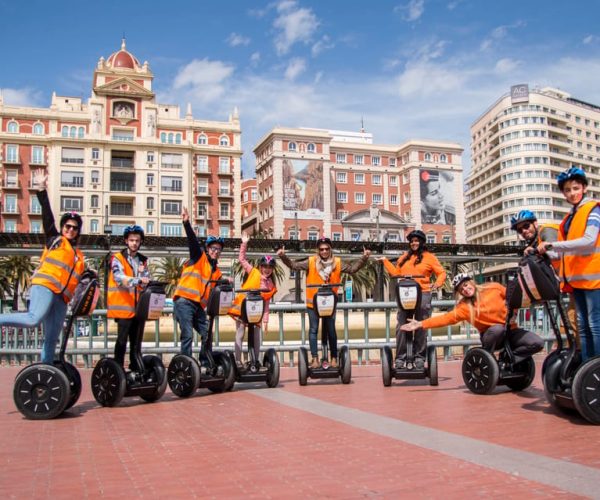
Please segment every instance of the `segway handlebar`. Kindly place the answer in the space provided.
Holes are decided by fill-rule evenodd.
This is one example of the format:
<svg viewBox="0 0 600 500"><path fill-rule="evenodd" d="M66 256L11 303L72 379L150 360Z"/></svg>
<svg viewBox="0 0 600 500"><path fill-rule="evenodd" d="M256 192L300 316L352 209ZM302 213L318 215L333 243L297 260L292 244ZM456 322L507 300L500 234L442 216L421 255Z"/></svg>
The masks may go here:
<svg viewBox="0 0 600 500"><path fill-rule="evenodd" d="M408 274L406 275L402 275L392 276L393 279L406 280L420 278L425 278L425 276L423 275L412 275Z"/></svg>
<svg viewBox="0 0 600 500"><path fill-rule="evenodd" d="M310 284L305 286L308 288L330 288L342 286L344 285L341 283L328 283L326 284Z"/></svg>
<svg viewBox="0 0 600 500"><path fill-rule="evenodd" d="M266 293L272 291L268 289L264 289L254 288L252 289L235 289L234 292L239 293L247 293L245 294L254 293Z"/></svg>

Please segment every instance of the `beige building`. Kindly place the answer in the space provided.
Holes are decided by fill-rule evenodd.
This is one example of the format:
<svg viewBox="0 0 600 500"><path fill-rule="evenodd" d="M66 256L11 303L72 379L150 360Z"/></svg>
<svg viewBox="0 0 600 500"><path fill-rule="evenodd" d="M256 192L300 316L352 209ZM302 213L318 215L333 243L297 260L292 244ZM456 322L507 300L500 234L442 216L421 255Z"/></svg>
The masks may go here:
<svg viewBox="0 0 600 500"><path fill-rule="evenodd" d="M335 240L404 241L406 233L415 227L423 230L431 243L465 242L461 159L462 149L458 144L439 141L411 141L398 145L374 144L371 133L276 127L268 132L254 148L258 189L258 218L261 229L274 238L316 239L324 234Z"/></svg>
<svg viewBox="0 0 600 500"><path fill-rule="evenodd" d="M35 170L46 170L49 178L49 194L55 216L70 209L83 215L85 233L101 233L110 228L114 234L120 234L125 226L135 223L143 226L148 235L182 236L181 211L184 206L189 208L193 224L201 235L206 232L231 237L240 234L241 164L240 123L236 110L227 121L219 122L194 119L190 104L183 118L177 105L157 103L152 88L154 76L147 62L141 64L127 49L123 40L121 48L106 59L100 58L93 73L91 98L84 102L79 98L53 95L50 108L33 108L12 106L0 100L0 125L2 232L42 232L41 211L30 182Z"/></svg>
<svg viewBox="0 0 600 500"><path fill-rule="evenodd" d="M474 122L471 128L472 142L471 146L472 168L467 180L466 207L467 243L513 245L517 243L517 234L510 229L510 218L524 208L534 211L541 222L559 223L570 208L557 188L556 176L571 165L581 166L590 177L590 195L597 198L600 175L600 107L573 98L566 92L550 88L528 90L528 85L515 85Z"/></svg>

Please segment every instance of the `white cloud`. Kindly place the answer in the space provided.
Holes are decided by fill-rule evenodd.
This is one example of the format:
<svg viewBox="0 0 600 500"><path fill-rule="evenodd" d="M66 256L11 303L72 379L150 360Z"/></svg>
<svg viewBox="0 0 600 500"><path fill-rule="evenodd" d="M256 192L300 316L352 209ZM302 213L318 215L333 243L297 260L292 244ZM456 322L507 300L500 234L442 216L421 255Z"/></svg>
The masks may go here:
<svg viewBox="0 0 600 500"><path fill-rule="evenodd" d="M408 22L412 22L418 20L422 15L424 11L424 0L411 0L406 4L399 5L393 8L395 13L401 13L402 19Z"/></svg>
<svg viewBox="0 0 600 500"><path fill-rule="evenodd" d="M453 70L440 64L435 64L427 62L416 62L407 64L405 71L399 75L397 82L399 95L404 98L413 96L424 97L439 93L445 93L459 90L462 87L468 76L466 72L458 70Z"/></svg>
<svg viewBox="0 0 600 500"><path fill-rule="evenodd" d="M20 89L8 88L0 88L0 93L3 97L4 104L10 106L17 106L38 107L42 105L43 96L40 91L28 87Z"/></svg>
<svg viewBox="0 0 600 500"><path fill-rule="evenodd" d="M300 58L293 58L289 63L287 67L285 72L285 76L286 80L293 81L301 74L306 70L306 63L304 59Z"/></svg>
<svg viewBox="0 0 600 500"><path fill-rule="evenodd" d="M480 51L486 51L494 47L497 43L506 38L510 30L525 27L526 23L520 20L510 25L502 25L494 28L487 38L484 39L480 45Z"/></svg>
<svg viewBox="0 0 600 500"><path fill-rule="evenodd" d="M250 38L233 32L228 37L226 41L230 46L234 47L242 45L245 46L249 45L250 41L251 41Z"/></svg>
<svg viewBox="0 0 600 500"><path fill-rule="evenodd" d="M226 81L233 74L234 66L220 61L212 61L205 59L192 61L181 69L174 78L173 85L174 91L183 90L188 93L190 97L195 95L201 102L207 102L220 96L223 92Z"/></svg>
<svg viewBox="0 0 600 500"><path fill-rule="evenodd" d="M582 41L583 44L588 45L594 43L598 41L598 37L594 35L589 35L585 37L584 37Z"/></svg>
<svg viewBox="0 0 600 500"><path fill-rule="evenodd" d="M331 40L329 36L325 35L313 45L311 49L312 56L315 57L325 50L329 50L334 48L335 44Z"/></svg>
<svg viewBox="0 0 600 500"><path fill-rule="evenodd" d="M503 58L498 60L495 66L494 71L497 73L504 74L508 73L513 72L521 65L520 61L509 58Z"/></svg>
<svg viewBox="0 0 600 500"><path fill-rule="evenodd" d="M275 45L277 53L280 55L286 54L295 43L302 43L306 44L310 42L320 23L317 17L310 8L299 8L295 0L285 0L276 5L278 15L273 24L278 32L275 38Z"/></svg>
<svg viewBox="0 0 600 500"><path fill-rule="evenodd" d="M261 55L259 51L252 53L252 55L250 57L250 63L253 67L257 66L261 59Z"/></svg>
<svg viewBox="0 0 600 500"><path fill-rule="evenodd" d="M322 78L324 74L324 72L322 71L318 71L320 72L317 72L314 78L314 84L318 84Z"/></svg>

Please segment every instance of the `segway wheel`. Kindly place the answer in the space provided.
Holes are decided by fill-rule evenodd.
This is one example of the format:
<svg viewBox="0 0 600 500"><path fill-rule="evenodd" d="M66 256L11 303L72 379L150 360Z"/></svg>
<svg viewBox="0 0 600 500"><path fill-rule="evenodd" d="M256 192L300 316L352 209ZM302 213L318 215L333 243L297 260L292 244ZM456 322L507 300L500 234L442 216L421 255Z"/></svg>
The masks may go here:
<svg viewBox="0 0 600 500"><path fill-rule="evenodd" d="M429 381L431 386L436 386L439 384L438 377L438 373L437 354L435 346L428 346L427 351L427 360Z"/></svg>
<svg viewBox="0 0 600 500"><path fill-rule="evenodd" d="M523 373L523 377L521 378L506 380L505 385L514 391L520 391L525 389L530 386L534 379L535 375L535 364L534 359L530 357L515 365L515 369Z"/></svg>
<svg viewBox="0 0 600 500"><path fill-rule="evenodd" d="M584 363L576 373L573 382L572 388L573 400L576 408L581 415L592 424L600 425L600 356L595 356Z"/></svg>
<svg viewBox="0 0 600 500"><path fill-rule="evenodd" d="M70 384L67 376L63 371L52 365L37 363L27 367L20 371L16 378L13 393L14 402L18 410L28 419L37 420L53 419L63 413L71 397Z"/></svg>
<svg viewBox="0 0 600 500"><path fill-rule="evenodd" d="M351 369L352 367L351 362L350 351L347 345L343 345L340 351L341 369L341 379L343 384L349 384L351 381Z"/></svg>
<svg viewBox="0 0 600 500"><path fill-rule="evenodd" d="M277 386L279 382L280 372L280 363L277 355L276 350L271 348L266 352L263 360L263 364L267 369L267 374L266 383L269 388L273 388Z"/></svg>
<svg viewBox="0 0 600 500"><path fill-rule="evenodd" d="M124 370L114 359L108 358L102 358L96 365L93 371L91 379L91 386L94 397L99 404L106 407L113 407L119 404L124 396L126 388L126 378Z"/></svg>
<svg viewBox="0 0 600 500"><path fill-rule="evenodd" d="M192 395L197 390L200 380L200 369L198 364L194 358L181 354L174 356L169 365L167 372L167 378L170 389L178 397L186 398Z"/></svg>
<svg viewBox="0 0 600 500"><path fill-rule="evenodd" d="M168 383L167 378L167 374L162 361L158 356L150 355L145 355L143 359L144 366L146 373L151 373L151 376L157 385L155 391L151 394L139 395L143 400L150 403L157 401L164 395Z"/></svg>
<svg viewBox="0 0 600 500"><path fill-rule="evenodd" d="M66 374L70 384L70 397L66 407L65 406L65 411L71 408L78 400L81 394L82 388L82 383L80 374L76 367L70 363L64 361L64 369L66 370ZM54 365L60 368L60 363L59 365Z"/></svg>
<svg viewBox="0 0 600 500"><path fill-rule="evenodd" d="M487 351L481 348L474 348L469 350L466 354L462 364L462 372L463 380L469 390L474 393L479 394L490 394L495 388L498 382L499 376L499 368L495 357Z"/></svg>
<svg viewBox="0 0 600 500"><path fill-rule="evenodd" d="M223 382L218 385L213 385L209 387L209 390L214 393L222 393L231 390L235 382L235 372L231 360L231 356L229 351L221 352L214 351L212 354L214 360L217 366L218 375L223 377Z"/></svg>
<svg viewBox="0 0 600 500"><path fill-rule="evenodd" d="M300 347L298 354L298 377L300 386L306 386L308 377L308 354L306 348Z"/></svg>
<svg viewBox="0 0 600 500"><path fill-rule="evenodd" d="M384 346L380 351L381 364L382 368L382 372L383 386L387 387L391 386L392 380L392 352L390 346Z"/></svg>

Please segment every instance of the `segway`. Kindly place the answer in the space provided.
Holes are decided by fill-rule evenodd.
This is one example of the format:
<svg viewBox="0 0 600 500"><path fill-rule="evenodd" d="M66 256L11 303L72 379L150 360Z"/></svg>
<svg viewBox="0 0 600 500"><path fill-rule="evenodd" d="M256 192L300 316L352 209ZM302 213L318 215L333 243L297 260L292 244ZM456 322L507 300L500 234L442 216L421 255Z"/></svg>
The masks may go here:
<svg viewBox="0 0 600 500"><path fill-rule="evenodd" d="M168 383L173 393L180 397L189 397L199 388L206 388L215 394L231 390L235 381L235 375L232 365L229 351L212 351L214 317L227 314L232 305L234 294L233 288L228 280L212 280L208 282L214 284L209 295L206 312L209 317L209 325L206 339L202 339L200 352L197 360L193 357L182 354L175 355L169 365L167 373Z"/></svg>
<svg viewBox="0 0 600 500"><path fill-rule="evenodd" d="M249 361L241 366L238 366L232 353L230 352L232 365L234 368L236 382L265 382L269 388L274 388L279 384L280 364L275 349L269 348L264 355L262 365L256 357L254 350L254 335L252 335L253 329L259 327L264 313L264 300L260 292L267 292L270 290L252 289L242 289L235 292L247 294L241 305L241 314L240 319L247 327Z"/></svg>
<svg viewBox="0 0 600 500"><path fill-rule="evenodd" d="M506 333L503 344L497 358L490 352L480 347L473 348L467 351L462 364L462 375L467 388L472 392L478 394L489 394L493 392L497 385L504 385L513 391L522 391L531 385L535 376L535 363L532 357L528 356L522 360L516 359L509 342L510 333ZM523 307L528 307L534 302L544 301L548 297L558 296L558 282L553 270L546 264L541 262L541 257L526 256L522 259L516 272L509 272L506 296L507 314L505 324L505 330L509 332L511 323L516 310Z"/></svg>
<svg viewBox="0 0 600 500"><path fill-rule="evenodd" d="M65 352L74 321L77 317L88 316L95 308L99 294L97 275L94 271L86 270L77 286L72 300L69 307L68 318L63 334L59 355L59 359L52 364L36 363L29 366L20 371L15 380L13 396L16 407L26 418L36 420L51 419L60 415L75 404L80 396L82 388L81 377L76 367L65 360Z"/></svg>
<svg viewBox="0 0 600 500"><path fill-rule="evenodd" d="M404 368L399 368L395 366L392 350L389 346L384 346L381 350L381 360L383 384L388 388L391 384L393 379L421 379L428 378L431 386L438 386L438 374L436 350L435 346L427 346L426 365L422 368L417 368L415 364L415 354L413 350L414 332L401 332L406 336L406 364ZM415 317L416 312L420 311L422 294L421 287L415 279L423 276L404 275L397 277L395 289L397 306L409 316Z"/></svg>
<svg viewBox="0 0 600 500"><path fill-rule="evenodd" d="M338 368L334 368L329 364L328 351L328 337L323 324L321 324L322 354L320 367L316 368L310 368L308 361L308 350L304 347L300 347L298 355L298 366L299 384L304 387L307 383L308 378L320 379L321 378L336 378L340 377L343 384L349 384L351 381L351 360L349 348L346 344L339 349ZM307 285L307 288L319 288L313 299L313 307L319 319L334 316L337 305L337 296L332 289L342 284L321 284L317 285Z"/></svg>
<svg viewBox="0 0 600 500"><path fill-rule="evenodd" d="M108 357L101 359L96 365L92 373L91 382L92 393L99 404L106 407L112 407L118 405L124 397L133 397L138 396L146 402L155 402L163 396L167 385L166 371L160 357L153 355L142 356L141 349L146 321L159 319L164 307L166 294L164 283L151 281L141 294L136 309L136 317L138 321L137 334L130 347L135 362L131 364L127 372L115 359Z"/></svg>

